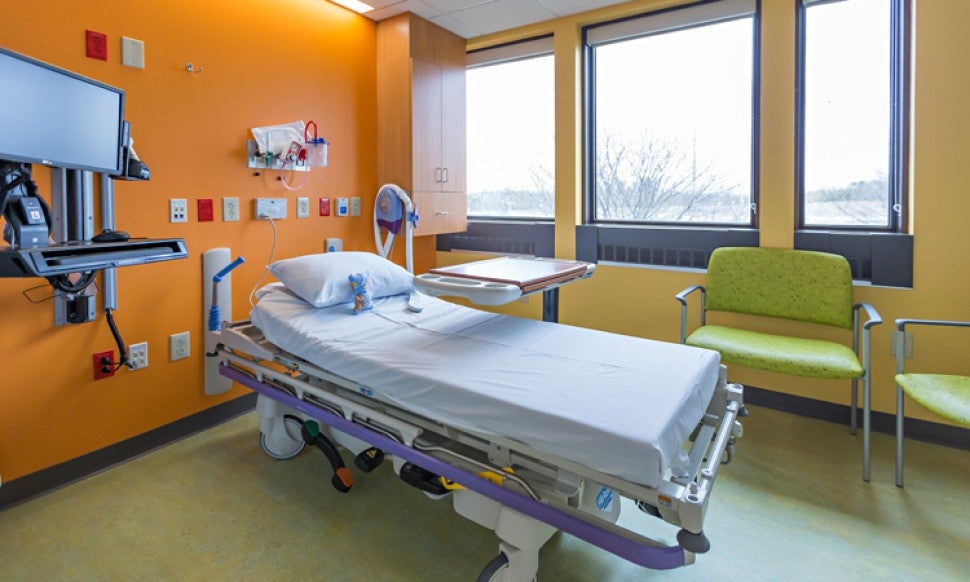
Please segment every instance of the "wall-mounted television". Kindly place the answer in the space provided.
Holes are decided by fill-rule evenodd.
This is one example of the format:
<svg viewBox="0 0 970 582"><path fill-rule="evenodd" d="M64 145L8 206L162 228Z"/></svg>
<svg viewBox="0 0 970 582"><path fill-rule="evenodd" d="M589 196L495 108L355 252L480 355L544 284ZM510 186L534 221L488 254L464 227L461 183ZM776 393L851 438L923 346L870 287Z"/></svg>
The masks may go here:
<svg viewBox="0 0 970 582"><path fill-rule="evenodd" d="M124 91L105 84L0 47L0 159L64 168L116 174L121 171L124 107Z"/></svg>

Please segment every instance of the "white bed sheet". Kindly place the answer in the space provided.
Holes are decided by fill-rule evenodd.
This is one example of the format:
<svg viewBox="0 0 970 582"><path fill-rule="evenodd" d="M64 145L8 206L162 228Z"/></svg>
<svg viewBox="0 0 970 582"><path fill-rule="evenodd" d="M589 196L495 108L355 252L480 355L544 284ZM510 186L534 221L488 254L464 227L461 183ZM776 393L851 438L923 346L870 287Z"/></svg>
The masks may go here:
<svg viewBox="0 0 970 582"><path fill-rule="evenodd" d="M719 354L709 350L481 311L425 296L422 313L408 311L406 294L375 300L373 310L355 316L349 303L318 310L277 284L264 288L250 318L272 344L373 391L375 396L442 423L481 434L511 438L533 448L648 487L658 487L667 469L684 462L683 443L702 417L718 380Z"/></svg>

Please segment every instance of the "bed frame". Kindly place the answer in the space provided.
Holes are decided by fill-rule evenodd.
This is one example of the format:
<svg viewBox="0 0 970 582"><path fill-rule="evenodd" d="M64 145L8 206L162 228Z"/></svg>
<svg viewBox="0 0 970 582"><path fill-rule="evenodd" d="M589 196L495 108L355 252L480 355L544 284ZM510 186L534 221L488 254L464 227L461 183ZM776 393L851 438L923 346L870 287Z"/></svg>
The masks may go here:
<svg viewBox="0 0 970 582"><path fill-rule="evenodd" d="M375 398L373 390L318 367L269 343L255 326L247 321L223 324L221 331L207 333L207 359L224 379L240 383L259 393L257 406L261 447L271 457L283 460L298 455L309 441L305 425L318 423L320 434L358 457L375 447L384 453L395 473L434 499L450 499L456 512L495 532L500 540L498 555L480 572L479 581L531 581L539 570L538 550L559 529L641 566L654 569L670 569L694 563L695 554L706 552L711 547L703 531L704 518L720 465L733 455L735 440L743 434L739 418L744 415L742 386L727 383L723 366L707 412L691 437L687 475L670 475L655 489L609 475L506 439L455 429ZM632 500L639 509L679 528L676 545L668 545L616 524L619 513L619 496ZM411 479L415 465L420 474L432 476L422 482Z"/></svg>

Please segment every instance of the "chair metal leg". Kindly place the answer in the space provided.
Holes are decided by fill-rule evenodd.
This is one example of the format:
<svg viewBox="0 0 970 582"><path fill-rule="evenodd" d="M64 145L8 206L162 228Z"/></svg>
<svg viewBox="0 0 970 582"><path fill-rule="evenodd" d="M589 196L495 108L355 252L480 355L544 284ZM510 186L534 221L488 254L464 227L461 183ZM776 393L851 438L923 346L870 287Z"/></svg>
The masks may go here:
<svg viewBox="0 0 970 582"><path fill-rule="evenodd" d="M858 400L858 379L854 378L851 381L851 406L850 429L851 434L855 435L857 431L857 426L858 408L857 404Z"/></svg>
<svg viewBox="0 0 970 582"><path fill-rule="evenodd" d="M863 478L866 482L870 481L870 414L871 410L870 391L870 378L871 374L867 373L864 378L863 413L863 429L864 451L864 457Z"/></svg>
<svg viewBox="0 0 970 582"><path fill-rule="evenodd" d="M896 477L895 484L902 489L903 486L903 452L904 430L904 392L897 384L896 437Z"/></svg>

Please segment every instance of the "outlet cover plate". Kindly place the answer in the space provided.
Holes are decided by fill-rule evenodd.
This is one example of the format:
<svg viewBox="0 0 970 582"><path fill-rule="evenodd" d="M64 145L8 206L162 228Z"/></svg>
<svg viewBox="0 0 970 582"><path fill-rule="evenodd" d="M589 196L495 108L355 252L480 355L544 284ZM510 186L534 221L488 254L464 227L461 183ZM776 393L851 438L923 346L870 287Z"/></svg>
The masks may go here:
<svg viewBox="0 0 970 582"><path fill-rule="evenodd" d="M190 332L184 332L170 335L170 360L175 361L189 357L191 352L190 343Z"/></svg>

